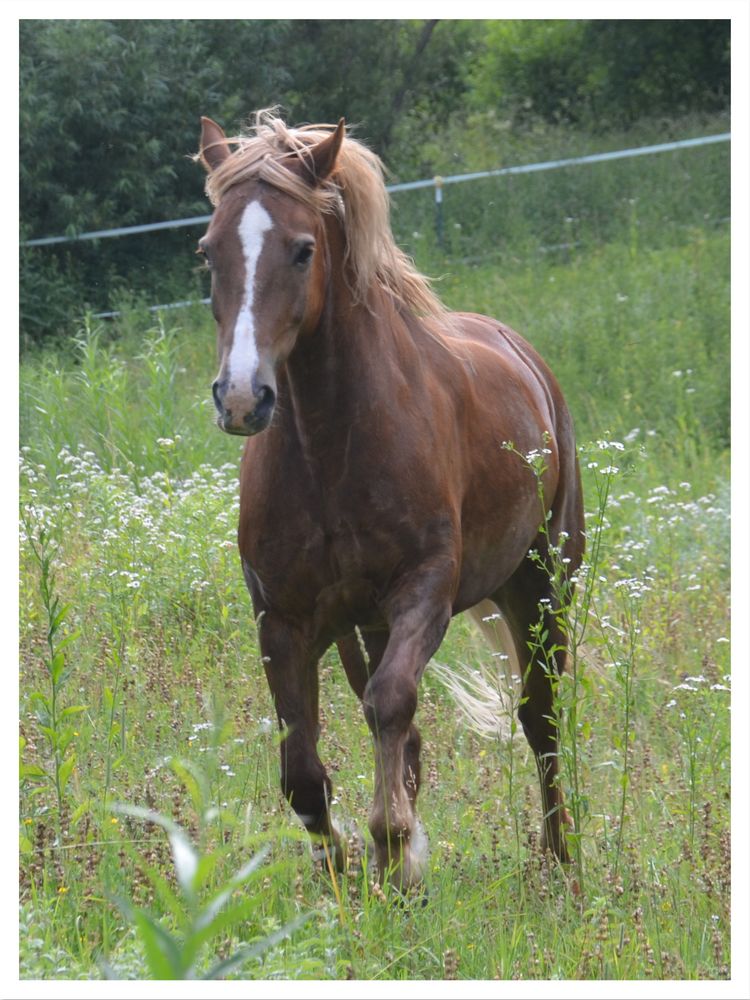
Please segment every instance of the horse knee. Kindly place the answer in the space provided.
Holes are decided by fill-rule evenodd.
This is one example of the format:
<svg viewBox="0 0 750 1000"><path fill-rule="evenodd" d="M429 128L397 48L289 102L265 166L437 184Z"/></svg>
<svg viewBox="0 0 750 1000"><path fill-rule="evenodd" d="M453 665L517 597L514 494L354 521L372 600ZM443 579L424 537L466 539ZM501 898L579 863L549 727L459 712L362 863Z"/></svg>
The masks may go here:
<svg viewBox="0 0 750 1000"><path fill-rule="evenodd" d="M376 671L365 688L363 700L364 714L371 731L374 735L381 731L391 730L404 731L408 730L417 708L417 687L415 681L410 678Z"/></svg>

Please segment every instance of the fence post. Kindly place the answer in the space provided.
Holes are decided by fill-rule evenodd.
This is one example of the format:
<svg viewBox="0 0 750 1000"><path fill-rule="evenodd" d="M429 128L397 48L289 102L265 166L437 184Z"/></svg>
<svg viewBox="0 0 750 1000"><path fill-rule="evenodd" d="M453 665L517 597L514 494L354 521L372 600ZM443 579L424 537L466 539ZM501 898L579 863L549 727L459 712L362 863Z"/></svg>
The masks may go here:
<svg viewBox="0 0 750 1000"><path fill-rule="evenodd" d="M436 231L438 248L444 251L444 230L443 207L443 186L444 182L442 176L435 176L433 180L435 192L436 220Z"/></svg>

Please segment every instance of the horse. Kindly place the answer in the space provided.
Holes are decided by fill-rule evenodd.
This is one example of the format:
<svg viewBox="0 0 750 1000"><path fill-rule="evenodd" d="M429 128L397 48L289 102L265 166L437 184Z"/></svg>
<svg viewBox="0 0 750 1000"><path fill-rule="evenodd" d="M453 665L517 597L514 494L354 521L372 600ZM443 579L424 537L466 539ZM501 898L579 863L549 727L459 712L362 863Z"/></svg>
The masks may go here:
<svg viewBox="0 0 750 1000"><path fill-rule="evenodd" d="M210 270L212 311L216 322L219 370L212 387L218 426L223 432L247 437L240 466L239 554L257 625L260 654L280 727L281 788L315 843L340 870L346 866L347 844L331 818L332 784L317 751L319 728L318 661L334 643L349 683L360 700L374 743L375 781L369 824L378 876L403 891L423 883L428 843L415 810L420 783L420 733L414 721L420 680L454 615L476 607L501 614L523 674L519 720L537 763L543 816L542 846L563 862L570 860L564 836L571 824L559 785L558 740L553 708L553 675L565 668L566 635L554 610L550 548L556 539L569 577L581 564L585 541L581 485L572 420L559 385L536 351L510 327L483 315L450 312L392 237L383 162L339 123L290 128L275 111L259 111L245 133L229 138L215 121L202 117L199 154L213 215L197 249ZM536 480L520 457L544 444L545 463ZM529 630L536 626L544 648L534 654Z"/></svg>

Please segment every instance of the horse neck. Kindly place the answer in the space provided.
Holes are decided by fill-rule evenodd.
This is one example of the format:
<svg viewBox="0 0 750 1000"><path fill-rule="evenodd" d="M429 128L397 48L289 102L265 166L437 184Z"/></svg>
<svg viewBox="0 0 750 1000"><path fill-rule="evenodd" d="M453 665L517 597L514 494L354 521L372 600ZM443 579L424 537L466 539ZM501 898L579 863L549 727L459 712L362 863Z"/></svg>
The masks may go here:
<svg viewBox="0 0 750 1000"><path fill-rule="evenodd" d="M301 438L314 447L316 442L324 441L327 447L338 432L345 436L364 408L372 410L385 405L392 396L394 372L411 356L417 364L419 359L409 326L386 291L374 287L366 301L359 301L353 291L354 283L345 257L342 237L337 227L328 226L328 279L323 310L317 328L311 333L300 338L286 364L289 416L294 420Z"/></svg>

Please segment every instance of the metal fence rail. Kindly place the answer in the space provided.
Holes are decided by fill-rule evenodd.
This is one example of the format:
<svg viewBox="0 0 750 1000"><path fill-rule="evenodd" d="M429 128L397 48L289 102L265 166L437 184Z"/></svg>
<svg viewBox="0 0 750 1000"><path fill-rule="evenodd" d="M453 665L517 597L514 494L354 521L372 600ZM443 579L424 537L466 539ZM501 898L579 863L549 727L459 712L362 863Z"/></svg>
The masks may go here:
<svg viewBox="0 0 750 1000"><path fill-rule="evenodd" d="M546 171L566 167L624 159L731 141L731 132L701 137L557 160L553 160L456 175L440 176L386 186L390 193L420 189L433 188L436 208L436 222L438 241L442 246L442 206L444 185L467 182L488 178ZM193 217L85 232L74 235L45 237L22 241L21 247L37 247L118 237L209 223L211 214ZM148 311L153 312L210 303L210 297L151 306ZM119 310L93 313L94 318L114 318L120 315Z"/></svg>
<svg viewBox="0 0 750 1000"><path fill-rule="evenodd" d="M730 141L731 132L702 137L558 160L547 161L450 176L441 176L386 186L389 193L433 187L435 194L435 200L438 205L442 200L442 187L447 184L459 183L500 176L538 172L572 166L623 159ZM109 238L207 223L211 218L210 214L187 218L86 232L74 235L45 237L22 241L21 246L33 247Z"/></svg>

